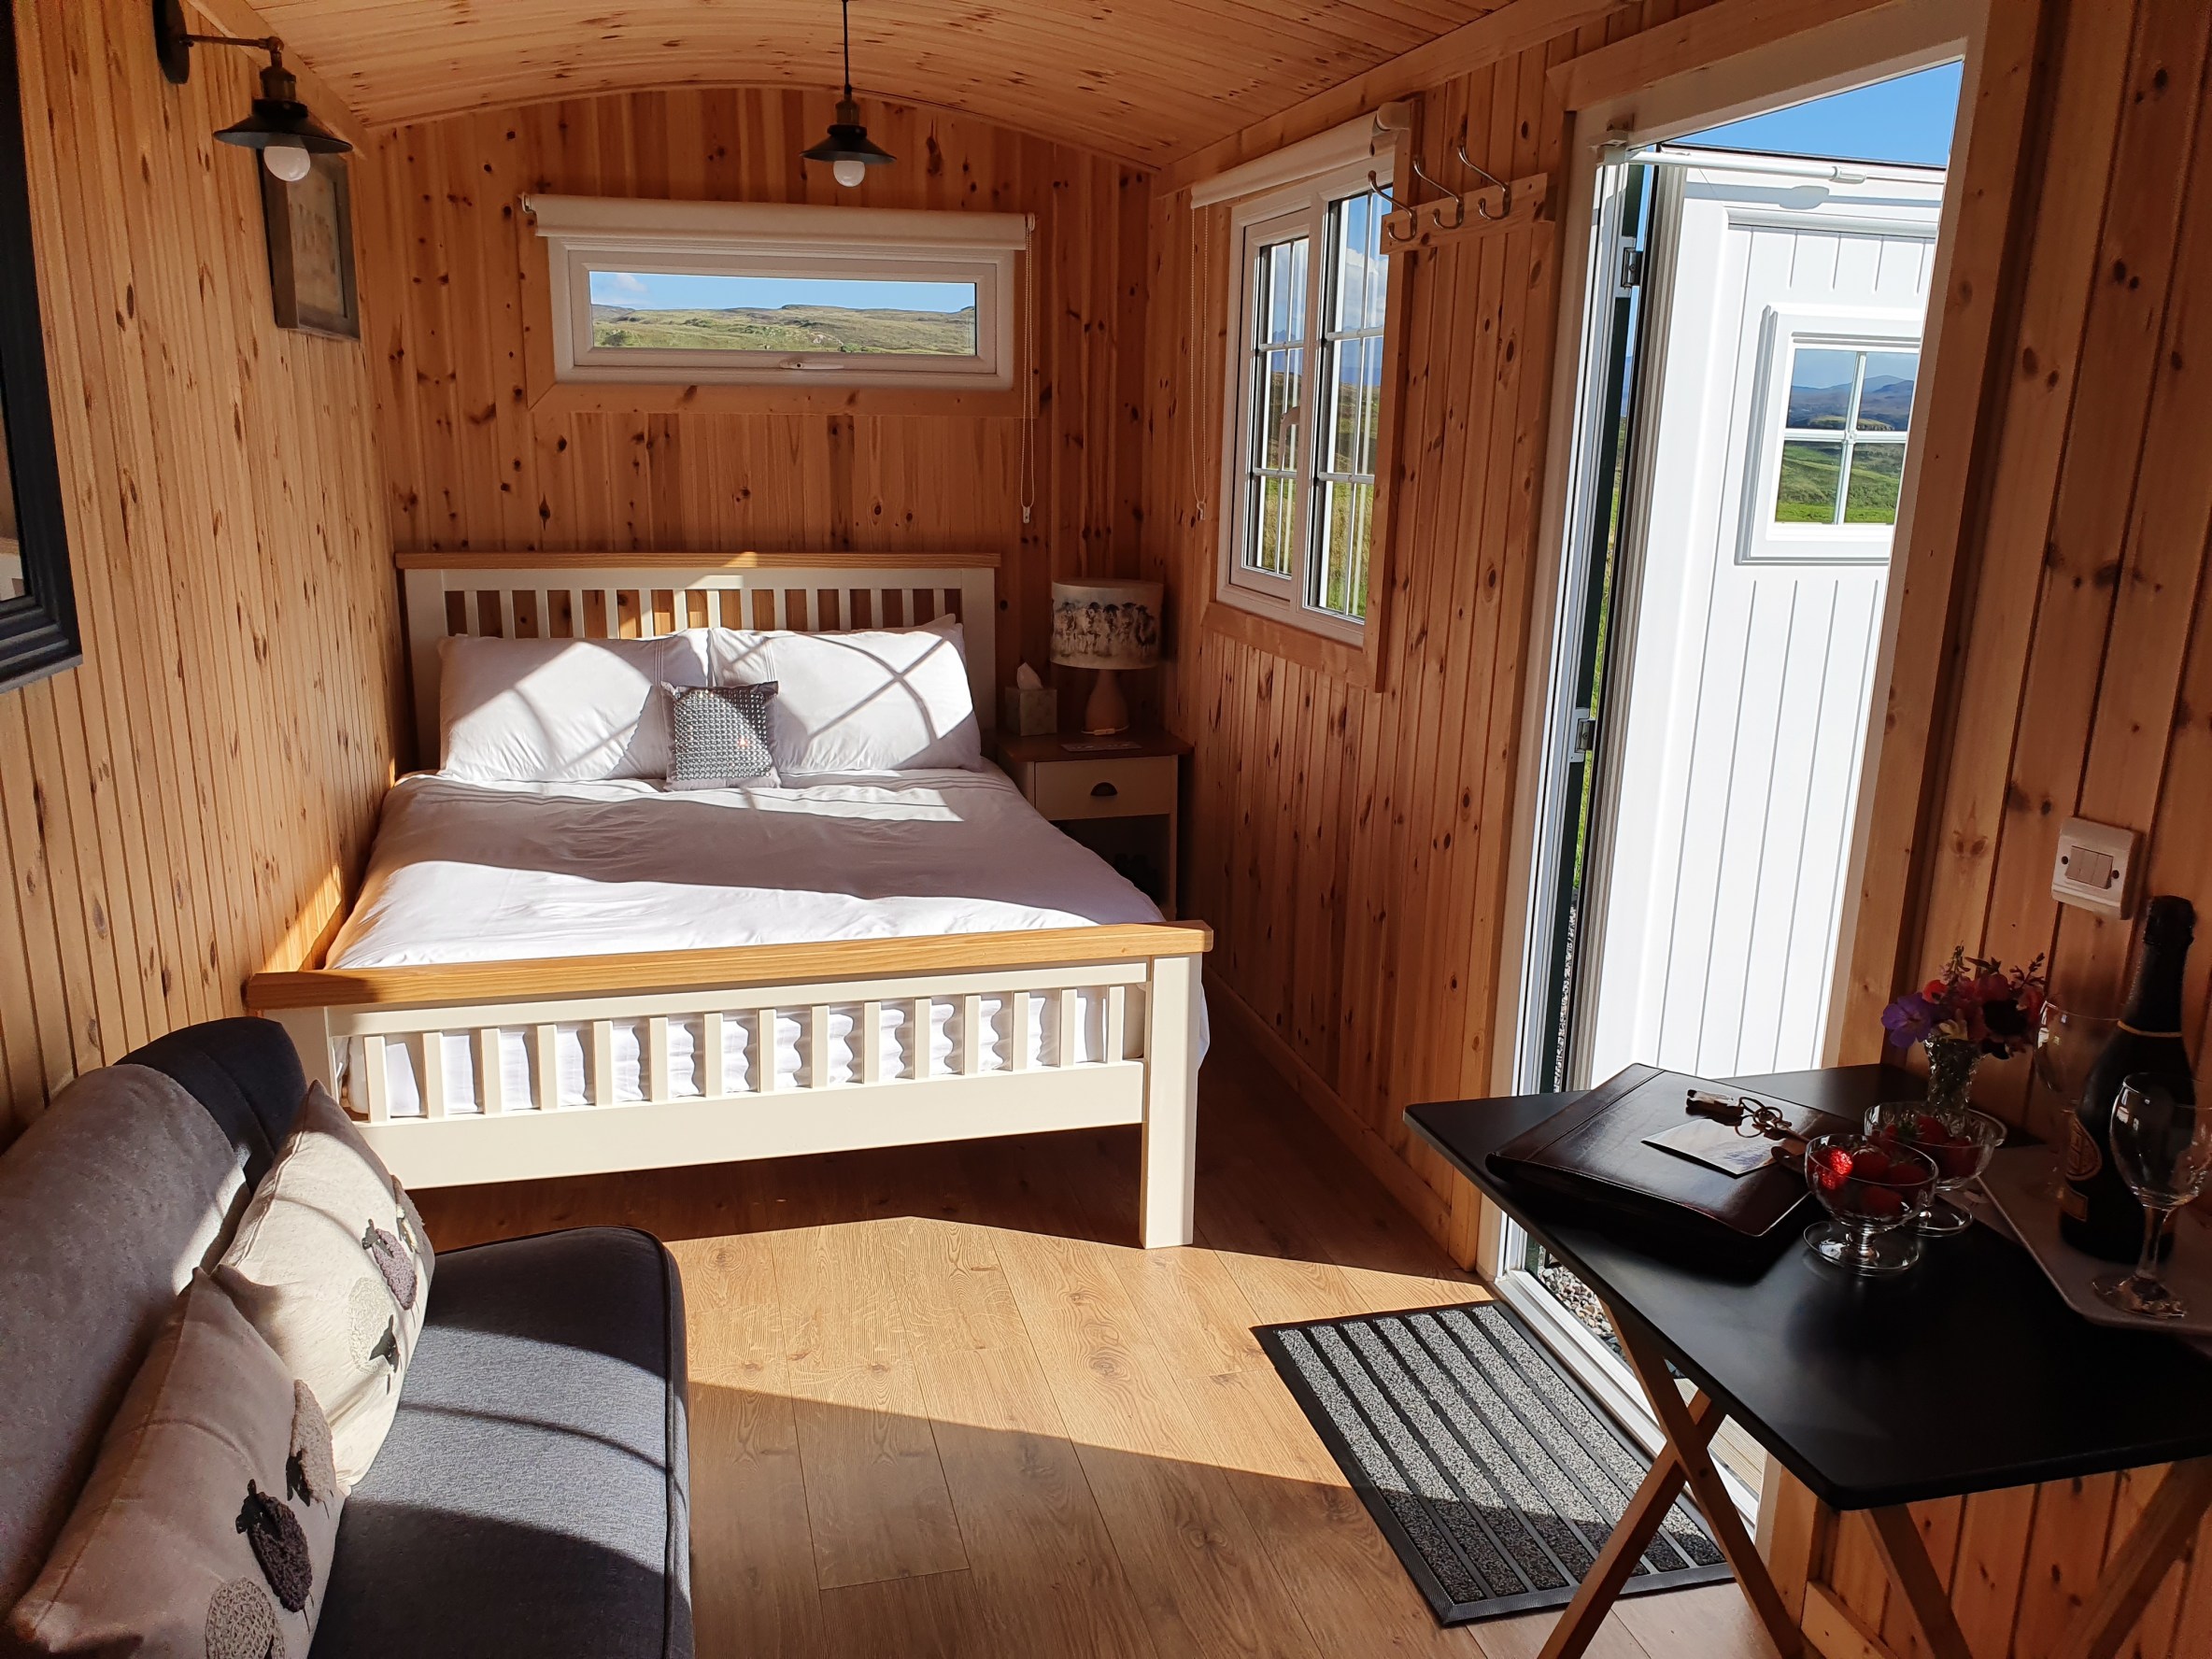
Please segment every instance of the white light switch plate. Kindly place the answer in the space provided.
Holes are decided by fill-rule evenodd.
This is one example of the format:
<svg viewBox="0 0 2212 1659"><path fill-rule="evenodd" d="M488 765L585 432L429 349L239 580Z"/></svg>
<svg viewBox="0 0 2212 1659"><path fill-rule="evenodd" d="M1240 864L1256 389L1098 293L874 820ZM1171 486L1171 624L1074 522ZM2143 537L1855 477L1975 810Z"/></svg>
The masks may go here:
<svg viewBox="0 0 2212 1659"><path fill-rule="evenodd" d="M2131 830L2070 817L2061 827L2050 890L2058 900L2111 918L2121 918L2129 913L2136 836Z"/></svg>

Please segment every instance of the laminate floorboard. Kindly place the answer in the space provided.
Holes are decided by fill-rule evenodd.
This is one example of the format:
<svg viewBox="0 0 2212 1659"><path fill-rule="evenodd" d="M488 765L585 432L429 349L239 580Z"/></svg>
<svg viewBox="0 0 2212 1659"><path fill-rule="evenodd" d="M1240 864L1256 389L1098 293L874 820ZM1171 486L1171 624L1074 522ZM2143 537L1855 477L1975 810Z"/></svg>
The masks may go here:
<svg viewBox="0 0 2212 1659"><path fill-rule="evenodd" d="M1132 1128L418 1194L438 1248L579 1225L636 1225L668 1241L684 1273L692 1383L694 1599L701 1659L1324 1659L1375 1654L1533 1659L1553 1616L1530 1616L1441 1631L1250 1335L1253 1325L1474 1299L1482 1295L1232 1033L1218 1033L1202 1078L1197 1245L1150 1254L1134 1248L1139 1138ZM1761 1659L1767 1650L1731 1584L1625 1602L1603 1628L1595 1659Z"/></svg>

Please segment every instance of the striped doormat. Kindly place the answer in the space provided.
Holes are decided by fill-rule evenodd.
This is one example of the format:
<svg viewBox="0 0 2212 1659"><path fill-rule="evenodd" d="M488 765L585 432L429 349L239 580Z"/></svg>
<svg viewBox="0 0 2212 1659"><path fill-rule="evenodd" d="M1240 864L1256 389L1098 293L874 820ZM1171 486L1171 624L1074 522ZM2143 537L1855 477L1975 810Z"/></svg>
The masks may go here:
<svg viewBox="0 0 2212 1659"><path fill-rule="evenodd" d="M1567 1604L1652 1464L1650 1456L1606 1415L1506 1306L1493 1302L1255 1328L1254 1333L1443 1625ZM1723 1581L1731 1576L1721 1551L1692 1507L1679 1500L1624 1588L1631 1595Z"/></svg>

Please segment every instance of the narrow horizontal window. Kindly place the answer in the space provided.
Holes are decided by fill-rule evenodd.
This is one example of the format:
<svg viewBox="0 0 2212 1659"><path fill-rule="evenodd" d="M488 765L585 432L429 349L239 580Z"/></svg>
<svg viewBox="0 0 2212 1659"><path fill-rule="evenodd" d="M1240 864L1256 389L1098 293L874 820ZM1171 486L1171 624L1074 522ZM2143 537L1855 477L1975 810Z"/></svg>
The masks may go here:
<svg viewBox="0 0 2212 1659"><path fill-rule="evenodd" d="M565 381L784 384L1003 390L1014 384L1015 259L1027 244L1028 220L1020 216L686 203L626 202L546 197L530 201L548 251L557 377Z"/></svg>

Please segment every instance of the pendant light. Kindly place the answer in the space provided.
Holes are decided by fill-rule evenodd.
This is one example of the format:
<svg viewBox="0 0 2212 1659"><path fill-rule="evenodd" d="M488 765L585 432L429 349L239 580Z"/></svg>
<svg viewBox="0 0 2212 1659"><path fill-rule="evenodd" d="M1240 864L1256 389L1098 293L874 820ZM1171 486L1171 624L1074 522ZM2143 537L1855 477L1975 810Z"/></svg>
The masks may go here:
<svg viewBox="0 0 2212 1659"><path fill-rule="evenodd" d="M868 168L890 164L896 159L869 139L853 95L850 64L849 0L841 0L843 15L844 90L825 140L802 152L804 160L830 163L838 184L848 189L861 184Z"/></svg>
<svg viewBox="0 0 2212 1659"><path fill-rule="evenodd" d="M157 53L167 79L181 86L190 78L191 48L195 45L236 46L267 52L271 61L261 72L261 90L247 118L214 134L218 140L259 151L267 172L280 180L293 184L308 177L315 153L344 154L353 147L318 123L298 97L296 80L281 61L282 41L276 37L238 37L189 33L178 0L153 0Z"/></svg>

